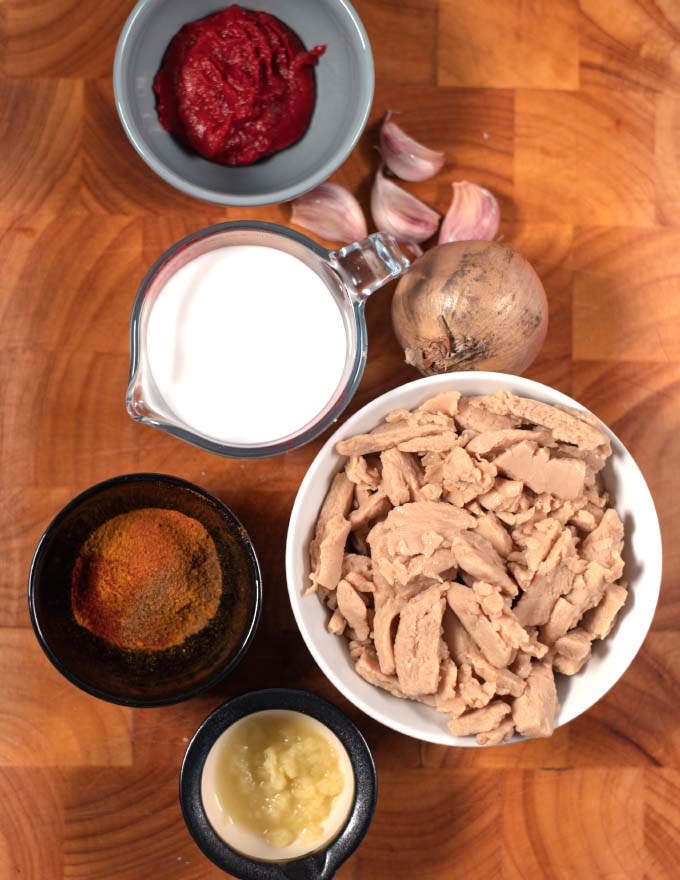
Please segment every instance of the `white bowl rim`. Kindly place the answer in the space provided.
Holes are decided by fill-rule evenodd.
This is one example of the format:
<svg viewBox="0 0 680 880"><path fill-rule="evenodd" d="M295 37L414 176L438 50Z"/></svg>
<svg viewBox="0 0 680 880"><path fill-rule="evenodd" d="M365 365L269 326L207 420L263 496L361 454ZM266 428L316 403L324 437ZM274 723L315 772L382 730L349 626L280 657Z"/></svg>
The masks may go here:
<svg viewBox="0 0 680 880"><path fill-rule="evenodd" d="M524 377L489 371L463 371L418 379L388 391L363 406L337 429L315 456L299 488L290 516L286 547L286 575L289 598L297 626L309 651L328 680L354 705L370 717L393 730L419 740L448 746L477 747L474 736L456 737L450 734L423 732L390 717L358 696L344 684L314 643L303 620L300 601L310 601L312 597L305 597L301 589L303 585L294 583L295 548L292 539L294 528L304 504L306 493L338 441L356 433L354 425L371 413L382 408L387 403L407 391L421 389L434 393L457 389L446 386L483 379L495 380L500 388L512 386L515 393L524 393L539 400L546 397L557 403L587 412L587 408L564 393L542 383ZM649 558L650 571L646 578L654 585L655 595L639 625L636 637L629 641L625 661L608 680L606 686L598 691L589 703L567 713L560 709L554 729L568 723L590 709L618 682L637 655L649 631L656 608L661 585L662 563L662 545L658 517L651 493L637 464L625 446L611 430L598 418L599 424L612 441L612 449L627 458L626 466L634 469L646 490L648 506L646 513L653 517L650 528L654 535L654 546L650 548ZM515 735L508 744L524 741L525 737Z"/></svg>

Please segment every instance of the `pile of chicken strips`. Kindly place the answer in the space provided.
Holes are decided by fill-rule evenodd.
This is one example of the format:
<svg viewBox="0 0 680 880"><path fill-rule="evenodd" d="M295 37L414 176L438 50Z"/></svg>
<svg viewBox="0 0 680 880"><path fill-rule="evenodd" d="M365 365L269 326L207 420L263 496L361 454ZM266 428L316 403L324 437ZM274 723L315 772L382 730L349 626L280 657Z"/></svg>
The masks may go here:
<svg viewBox="0 0 680 880"><path fill-rule="evenodd" d="M347 458L344 470L335 475L320 512L310 549L312 587L329 610L328 631L346 638L356 673L397 697L423 702L450 717L448 727L455 736L475 735L480 745L496 745L514 736L539 737L551 735L559 707L554 674L573 675L589 660L593 640L607 638L628 593L622 578L623 525L601 483L600 473L611 453L611 445L592 414L499 392L489 396L463 397L455 391L434 396L413 411L394 410L373 431L338 442L336 451Z"/></svg>

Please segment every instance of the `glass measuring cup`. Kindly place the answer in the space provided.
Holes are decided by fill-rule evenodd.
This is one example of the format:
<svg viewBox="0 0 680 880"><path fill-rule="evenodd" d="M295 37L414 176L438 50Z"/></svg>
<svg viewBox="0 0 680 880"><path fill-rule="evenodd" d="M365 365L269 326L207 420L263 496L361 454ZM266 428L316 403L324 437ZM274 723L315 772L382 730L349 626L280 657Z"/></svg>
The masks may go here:
<svg viewBox="0 0 680 880"><path fill-rule="evenodd" d="M126 401L127 411L133 419L154 426L198 447L223 456L239 458L255 458L275 455L298 447L312 440L332 424L349 404L363 375L367 353L367 335L364 310L367 297L388 282L401 276L410 266L410 260L401 250L392 236L386 233L376 233L336 251L329 251L304 235L277 224L255 221L236 221L214 225L194 233L177 242L157 260L141 283L131 314L131 359ZM302 261L321 278L340 311L346 336L346 356L341 378L326 405L308 422L286 436L260 443L236 443L223 441L197 431L176 415L165 401L153 377L146 345L149 316L154 303L171 277L191 260L218 248L244 245L258 245L283 251Z"/></svg>

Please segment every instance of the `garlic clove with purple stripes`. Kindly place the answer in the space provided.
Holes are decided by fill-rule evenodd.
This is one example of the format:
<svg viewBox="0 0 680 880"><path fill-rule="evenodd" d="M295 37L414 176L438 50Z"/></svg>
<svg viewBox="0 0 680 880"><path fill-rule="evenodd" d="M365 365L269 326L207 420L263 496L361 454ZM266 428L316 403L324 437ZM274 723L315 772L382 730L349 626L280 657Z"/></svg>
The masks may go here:
<svg viewBox="0 0 680 880"><path fill-rule="evenodd" d="M440 171L443 166L445 159L444 153L430 149L409 136L399 125L392 121L392 111L386 114L380 130L380 151L386 165L393 174L401 179L408 181L422 181L430 178Z"/></svg>
<svg viewBox="0 0 680 880"><path fill-rule="evenodd" d="M365 216L357 199L346 189L338 184L326 182L300 197L293 202L291 220L294 224L305 228L326 240L346 244L361 240L367 236L367 228Z"/></svg>
<svg viewBox="0 0 680 880"><path fill-rule="evenodd" d="M465 181L452 183L453 196L451 205L441 225L439 236L439 244L456 241L483 240L491 240L497 235L500 219L500 214L497 200L490 191L476 184Z"/></svg>
<svg viewBox="0 0 680 880"><path fill-rule="evenodd" d="M384 176L381 167L376 174L371 195L371 214L378 230L390 233L399 241L420 243L432 237L436 232L439 225L440 215L423 202Z"/></svg>

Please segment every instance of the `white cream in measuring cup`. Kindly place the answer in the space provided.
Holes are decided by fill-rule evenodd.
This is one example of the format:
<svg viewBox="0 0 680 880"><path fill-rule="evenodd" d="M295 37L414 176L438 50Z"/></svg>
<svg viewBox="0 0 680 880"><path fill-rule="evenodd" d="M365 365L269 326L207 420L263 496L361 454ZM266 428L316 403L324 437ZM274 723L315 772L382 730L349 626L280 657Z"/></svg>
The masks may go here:
<svg viewBox="0 0 680 880"><path fill-rule="evenodd" d="M285 251L265 246L245 244L219 247L191 259L169 278L152 303L146 328L146 355L153 380L168 409L191 430L223 443L242 444L267 443L298 432L327 406L341 382L347 356L347 334L340 308L322 278L303 261Z"/></svg>

